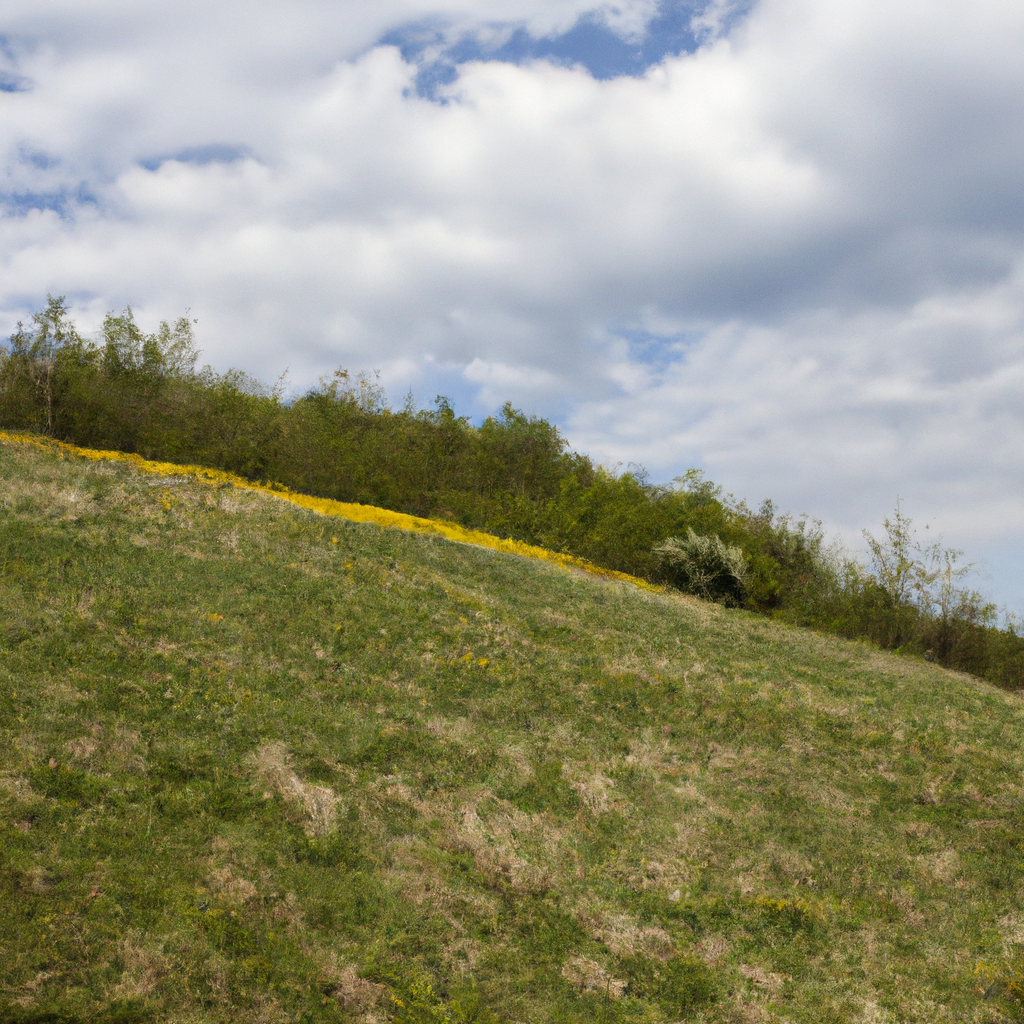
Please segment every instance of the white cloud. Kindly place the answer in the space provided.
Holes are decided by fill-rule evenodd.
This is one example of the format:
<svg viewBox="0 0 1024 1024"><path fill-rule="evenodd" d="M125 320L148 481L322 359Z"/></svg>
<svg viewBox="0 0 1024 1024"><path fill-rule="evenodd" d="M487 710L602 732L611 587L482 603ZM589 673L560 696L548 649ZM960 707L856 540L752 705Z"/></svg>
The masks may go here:
<svg viewBox="0 0 1024 1024"><path fill-rule="evenodd" d="M689 459L700 459L723 483L742 486L747 497L783 495L793 507L816 513L849 530L881 517L900 493L919 516L937 515L950 535L987 542L1016 532L1024 517L1024 405L1024 263L1005 284L927 298L906 310L865 312L843 318L830 313L802 315L769 328L739 321L714 328L665 370L614 396L576 409L570 432L584 447L606 451L609 459L622 459L642 451L650 468L663 474Z"/></svg>
<svg viewBox="0 0 1024 1024"><path fill-rule="evenodd" d="M522 21L537 35L563 30L594 5L580 2L441 2L76 5L9 3L6 70L32 83L30 92L0 93L0 194L47 194L61 210L0 215L0 308L9 324L49 291L69 293L86 322L130 301L145 321L193 308L208 359L273 377L288 364L298 385L339 364L380 370L394 392L447 380L484 410L510 399L564 417L574 441L602 456L646 462L661 477L699 461L737 493L820 514L843 530L881 518L899 492L919 517L933 516L952 541L997 551L1018 543L1024 492L1022 382L1024 202L1018 179L1024 160L1024 9L1017 1L981 0L965 19L961 5L871 0L765 0L727 37L636 77L597 82L580 69L483 63L466 65L440 105L415 96L415 68L375 41L391 28L419 20L460 32ZM623 35L635 34L655 8L643 0L600 8ZM205 147L239 156L229 161L160 160ZM1019 583L995 577L992 587L1024 608ZM712 29L729 10L723 3L705 14Z"/></svg>

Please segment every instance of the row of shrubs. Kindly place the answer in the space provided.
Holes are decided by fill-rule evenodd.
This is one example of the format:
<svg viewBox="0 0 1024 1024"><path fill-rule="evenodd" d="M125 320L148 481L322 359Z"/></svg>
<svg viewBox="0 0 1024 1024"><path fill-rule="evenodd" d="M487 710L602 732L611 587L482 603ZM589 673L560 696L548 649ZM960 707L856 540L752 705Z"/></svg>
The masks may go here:
<svg viewBox="0 0 1024 1024"><path fill-rule="evenodd" d="M712 600L924 656L1012 688L1024 688L1024 639L1011 622L998 629L994 608L960 584L966 572L956 551L917 545L911 525L898 509L881 540L870 539L873 560L869 566L825 545L819 524L779 514L768 500L755 511L692 471L668 484L653 484L642 471L610 472L570 449L555 425L507 406L477 427L439 397L431 408L391 408L374 379L338 371L294 401L240 371L198 369L193 324L186 316L145 335L129 310L107 316L98 340L84 338L69 320L64 298L52 298L27 326L21 324L0 353L0 426L38 431L75 444L136 452L146 457L213 466L311 494L440 518L584 557L598 564L671 585Z"/></svg>

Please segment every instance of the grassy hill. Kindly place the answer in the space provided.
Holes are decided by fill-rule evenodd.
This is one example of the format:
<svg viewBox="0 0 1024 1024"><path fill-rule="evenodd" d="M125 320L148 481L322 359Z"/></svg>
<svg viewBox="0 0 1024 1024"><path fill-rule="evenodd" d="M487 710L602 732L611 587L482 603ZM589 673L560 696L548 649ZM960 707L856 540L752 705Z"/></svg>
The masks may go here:
<svg viewBox="0 0 1024 1024"><path fill-rule="evenodd" d="M1021 879L1022 699L970 678L678 595L657 594L524 558L302 511L272 497L7 445L0 447L0 1013L2 1021L507 1022L1020 1021Z"/></svg>

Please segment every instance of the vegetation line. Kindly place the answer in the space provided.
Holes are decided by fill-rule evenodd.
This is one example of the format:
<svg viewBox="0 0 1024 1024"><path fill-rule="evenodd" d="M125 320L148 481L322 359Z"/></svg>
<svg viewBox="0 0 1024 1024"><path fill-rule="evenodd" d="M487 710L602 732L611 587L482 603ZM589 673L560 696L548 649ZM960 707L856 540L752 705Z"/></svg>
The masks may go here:
<svg viewBox="0 0 1024 1024"><path fill-rule="evenodd" d="M0 352L0 427L127 459L142 467L148 458L200 479L271 492L312 510L440 536L649 586L667 585L696 596L835 635L858 638L979 676L1008 689L1024 689L1024 622L1007 612L1001 627L997 608L965 583L974 569L958 551L918 535L899 505L878 539L867 533L870 564L826 543L820 522L779 512L768 499L755 510L691 469L668 484L652 483L640 467L610 471L570 448L555 425L506 405L477 426L457 415L448 400L438 395L432 408L418 408L411 395L395 410L374 378L340 369L293 400L238 370L197 369L198 350L188 316L146 335L129 309L107 316L95 341L78 334L63 298L50 296L28 326L20 324Z"/></svg>
<svg viewBox="0 0 1024 1024"><path fill-rule="evenodd" d="M222 484L270 495L323 515L419 533L438 535L448 540L553 563L563 568L583 571L594 576L622 581L651 592L662 592L664 587L619 571L599 566L584 559L511 539L501 538L449 522L421 517L364 504L345 502L298 493L281 484L250 481L233 473L213 468L150 460L133 453L85 448L54 439L0 431L0 442L30 444L51 452L56 451L96 461L111 461L127 463L144 472L164 476L185 476L210 484Z"/></svg>

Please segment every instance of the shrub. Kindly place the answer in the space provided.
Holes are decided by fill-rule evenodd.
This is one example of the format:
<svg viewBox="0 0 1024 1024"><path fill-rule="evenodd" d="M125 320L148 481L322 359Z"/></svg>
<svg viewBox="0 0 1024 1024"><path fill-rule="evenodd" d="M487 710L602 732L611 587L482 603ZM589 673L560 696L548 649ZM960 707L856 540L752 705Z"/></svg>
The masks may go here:
<svg viewBox="0 0 1024 1024"><path fill-rule="evenodd" d="M727 545L716 535L700 536L689 527L685 538L671 537L653 549L663 578L677 588L705 599L736 605L742 601L748 577L747 559L740 547Z"/></svg>

